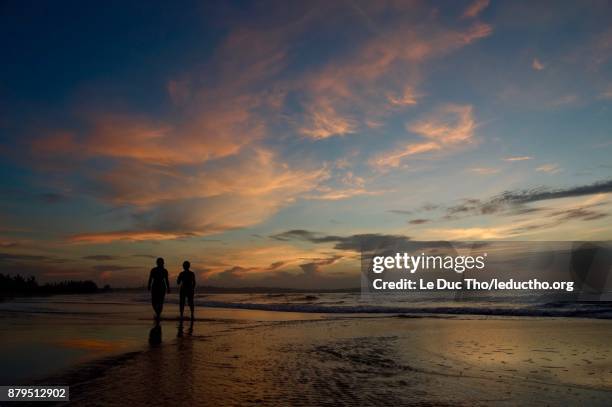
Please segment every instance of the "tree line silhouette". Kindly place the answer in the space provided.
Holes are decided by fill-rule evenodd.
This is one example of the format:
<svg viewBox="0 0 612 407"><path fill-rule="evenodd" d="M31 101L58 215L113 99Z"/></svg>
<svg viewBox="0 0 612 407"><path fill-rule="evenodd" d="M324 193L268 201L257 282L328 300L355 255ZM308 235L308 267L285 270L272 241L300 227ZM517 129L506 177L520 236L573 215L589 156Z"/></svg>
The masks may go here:
<svg viewBox="0 0 612 407"><path fill-rule="evenodd" d="M16 275L12 276L8 274L5 275L0 273L0 297L27 296L42 295L65 294L80 294L93 293L101 291L95 282L90 280L81 281L69 280L51 283L47 283L43 285L39 284L33 276L26 278L20 275ZM110 290L110 287L107 285L101 290L106 291Z"/></svg>

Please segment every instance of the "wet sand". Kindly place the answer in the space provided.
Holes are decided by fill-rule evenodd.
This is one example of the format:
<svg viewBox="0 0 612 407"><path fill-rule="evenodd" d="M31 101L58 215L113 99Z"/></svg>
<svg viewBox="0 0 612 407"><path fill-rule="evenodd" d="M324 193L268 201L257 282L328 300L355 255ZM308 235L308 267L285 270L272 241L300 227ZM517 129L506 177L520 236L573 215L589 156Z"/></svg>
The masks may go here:
<svg viewBox="0 0 612 407"><path fill-rule="evenodd" d="M190 333L189 324L183 325L182 334L177 321L161 321L162 343L131 352L88 363L44 381L71 385L71 400L79 405L138 405L142 404L233 405L255 404L300 405L605 405L612 404L612 359L610 343L612 321L587 319L410 317L387 316L366 317L362 316L289 320L208 319L196 321Z"/></svg>

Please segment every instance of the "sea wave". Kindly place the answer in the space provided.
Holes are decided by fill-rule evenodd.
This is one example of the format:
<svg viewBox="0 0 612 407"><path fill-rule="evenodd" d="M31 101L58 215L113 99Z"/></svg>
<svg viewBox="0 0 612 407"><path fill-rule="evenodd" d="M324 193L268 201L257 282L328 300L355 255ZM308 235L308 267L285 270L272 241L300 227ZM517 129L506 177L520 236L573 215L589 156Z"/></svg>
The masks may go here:
<svg viewBox="0 0 612 407"><path fill-rule="evenodd" d="M310 304L273 303L275 304L214 301L196 301L198 306L217 308L242 309L286 312L345 314L432 314L465 315L504 316L539 317L575 317L612 319L612 305L608 303L603 304L595 303L549 303L536 306L514 307L490 307L452 306L413 306L363 305L337 306Z"/></svg>
<svg viewBox="0 0 612 407"><path fill-rule="evenodd" d="M271 296L264 294L198 294L194 303L199 307L303 313L338 314L421 315L425 316L440 315L514 316L519 317L566 317L612 319L612 302L596 301L560 301L549 298L540 298L540 302L528 297L520 299L511 297L505 298L486 298L454 300L450 297L444 298L423 298L410 301L404 298L393 300L385 298L362 299L358 294L300 293L287 294ZM129 312L138 312L138 308L132 310L123 306L151 304L149 293L143 293L125 293L100 296L65 296L21 299L2 304L1 310L7 312L114 314ZM166 303L178 305L178 296L174 294L166 296ZM91 308L91 304L107 308L102 309Z"/></svg>

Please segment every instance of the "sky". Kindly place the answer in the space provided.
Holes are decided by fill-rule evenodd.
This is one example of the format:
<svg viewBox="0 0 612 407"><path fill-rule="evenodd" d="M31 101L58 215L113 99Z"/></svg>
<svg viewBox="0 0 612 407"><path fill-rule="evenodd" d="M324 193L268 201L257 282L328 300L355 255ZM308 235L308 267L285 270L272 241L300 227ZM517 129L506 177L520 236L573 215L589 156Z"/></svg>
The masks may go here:
<svg viewBox="0 0 612 407"><path fill-rule="evenodd" d="M35 276L41 281L88 279L113 286L143 286L156 257L164 257L172 278L184 260L190 260L200 285L335 288L359 286L360 247L396 240L608 240L612 239L612 5L604 1L337 1L295 2L98 2L3 2L0 6L0 155L0 272Z"/></svg>

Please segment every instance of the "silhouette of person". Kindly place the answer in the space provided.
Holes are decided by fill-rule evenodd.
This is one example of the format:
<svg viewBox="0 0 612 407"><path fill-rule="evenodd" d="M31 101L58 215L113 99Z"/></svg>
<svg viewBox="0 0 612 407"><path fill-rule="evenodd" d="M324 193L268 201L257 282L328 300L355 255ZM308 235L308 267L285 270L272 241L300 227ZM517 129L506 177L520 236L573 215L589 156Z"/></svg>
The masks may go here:
<svg viewBox="0 0 612 407"><path fill-rule="evenodd" d="M158 258L156 262L157 266L151 270L148 282L148 289L151 293L152 305L156 315L156 320L160 319L163 308L164 300L166 292L170 294L170 289L167 270L164 267L164 258Z"/></svg>
<svg viewBox="0 0 612 407"><path fill-rule="evenodd" d="M191 319L193 322L194 316L194 293L196 281L195 280L195 275L190 269L190 262L186 260L183 264L183 271L178 275L177 280L177 285L180 285L180 319L183 320L183 316L185 303L185 300L187 300L191 313Z"/></svg>

